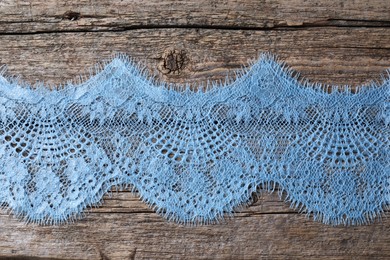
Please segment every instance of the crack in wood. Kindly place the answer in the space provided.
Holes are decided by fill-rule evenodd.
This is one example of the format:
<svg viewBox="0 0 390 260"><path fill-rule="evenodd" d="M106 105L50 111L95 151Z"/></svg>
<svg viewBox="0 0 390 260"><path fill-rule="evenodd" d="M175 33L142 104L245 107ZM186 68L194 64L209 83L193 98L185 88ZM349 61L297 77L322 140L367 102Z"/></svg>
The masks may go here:
<svg viewBox="0 0 390 260"><path fill-rule="evenodd" d="M340 27L359 28L367 27L372 28L390 28L390 21L370 20L337 19L326 19L326 20L311 22L291 23L275 25L263 27L264 26L243 26L239 25L235 26L227 25L190 24L178 24L174 25L166 24L152 24L127 26L115 25L102 25L99 27L86 28L82 27L76 27L72 29L44 30L16 31L17 32L10 31L0 32L0 35L21 35L44 34L67 33L105 32L122 32L134 30L146 30L169 29L193 29L216 30L239 31L261 31L284 30L299 30L313 28L321 28L325 27L334 28ZM78 20L84 17L79 13L70 11L64 14L62 18L73 21ZM11 24L10 23L30 23L33 21L15 21L11 22L7 21L0 21L0 25L3 23Z"/></svg>

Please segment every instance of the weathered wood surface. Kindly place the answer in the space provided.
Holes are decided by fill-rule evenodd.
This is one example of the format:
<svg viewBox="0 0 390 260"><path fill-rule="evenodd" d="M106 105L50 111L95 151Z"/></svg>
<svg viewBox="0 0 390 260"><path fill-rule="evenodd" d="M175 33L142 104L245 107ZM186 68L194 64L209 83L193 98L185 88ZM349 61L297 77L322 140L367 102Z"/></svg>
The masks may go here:
<svg viewBox="0 0 390 260"><path fill-rule="evenodd" d="M0 215L1 231L0 253L4 256L18 256L28 259L32 256L67 259L136 259L151 258L162 259L166 258L231 259L257 259L261 257L275 259L308 257L310 259L352 259L367 258L388 259L390 252L388 246L390 242L390 224L388 220L370 226L348 227L330 227L313 221L293 212L285 205L277 200L277 196L266 195L254 205L221 224L210 226L191 227L168 223L148 209L128 192L123 192L115 195L100 208L89 213L87 218L66 226L42 227L24 224L6 215Z"/></svg>
<svg viewBox="0 0 390 260"><path fill-rule="evenodd" d="M188 82L198 84L210 79L217 80L255 58L263 51L271 51L306 78L330 84L364 84L372 80L380 80L380 74L390 66L390 6L387 0L361 1L298 1L171 1L22 1L0 0L0 64L8 64L8 74L17 75L29 82L43 81L50 85L62 83L75 78L79 73L88 74L88 69L102 59L107 59L115 52L122 52L145 64L160 80L177 83ZM49 226L26 225L3 211L0 216L0 257L23 259L133 259L151 258L248 259L268 258L281 259L286 258L350 259L368 258L388 259L390 255L390 212L380 221L368 226L350 227L333 227L314 222L291 209L275 195L262 194L253 205L220 224L215 225L191 227L168 223L127 191L115 193L110 199L107 195L104 204L98 208L91 209L85 218L69 225Z"/></svg>
<svg viewBox="0 0 390 260"><path fill-rule="evenodd" d="M377 28L321 27L317 28L279 30L241 30L187 29L176 28L162 29L143 29L118 32L88 32L48 33L25 35L0 35L0 63L8 65L8 74L20 75L23 79L32 83L43 80L49 84L57 84L73 79L80 73L88 73L90 67L102 59L107 59L115 52L123 52L143 63L162 80L170 82L182 82L201 83L209 79L224 79L227 74L247 64L249 60L256 59L262 51L270 51L278 56L294 69L310 80L336 84L349 84L353 85L366 83L372 80L380 80L380 75L389 66L390 54L390 28ZM169 55L174 50L174 56L180 56L185 60L183 65L176 64L175 59Z"/></svg>
<svg viewBox="0 0 390 260"><path fill-rule="evenodd" d="M26 33L56 31L119 30L143 28L190 27L197 28L252 29L288 27L319 26L390 26L390 6L387 0L351 0L347 1L337 0L330 3L326 1L290 0L225 0L221 1L195 0L185 1L159 0L141 1L133 0L95 1L91 0L71 1L43 0L25 1L2 0L0 14L1 33Z"/></svg>

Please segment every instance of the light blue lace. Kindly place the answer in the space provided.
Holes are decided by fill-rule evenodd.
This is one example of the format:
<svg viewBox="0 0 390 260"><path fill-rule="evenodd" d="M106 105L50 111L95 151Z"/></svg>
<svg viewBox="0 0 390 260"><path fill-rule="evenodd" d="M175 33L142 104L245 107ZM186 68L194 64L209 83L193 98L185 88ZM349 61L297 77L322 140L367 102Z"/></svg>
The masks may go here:
<svg viewBox="0 0 390 260"><path fill-rule="evenodd" d="M0 76L0 205L28 221L47 224L62 223L80 216L87 207L99 204L104 194L114 186L121 188L129 185L149 205L166 218L181 223L211 223L233 213L238 207L250 203L252 195L261 186L271 191L276 189L294 208L311 216L316 220L332 225L369 223L381 215L390 203L389 189L390 185L389 170L390 79L384 75L382 82L358 87L355 94L350 88L324 87L318 84L300 83L284 65L268 54L263 54L258 60L238 73L236 79L225 83L212 83L193 92L188 85L178 89L152 79L134 62L124 55L117 55L86 81L77 84L69 83L59 89L51 90L44 86L33 87L9 77Z"/></svg>

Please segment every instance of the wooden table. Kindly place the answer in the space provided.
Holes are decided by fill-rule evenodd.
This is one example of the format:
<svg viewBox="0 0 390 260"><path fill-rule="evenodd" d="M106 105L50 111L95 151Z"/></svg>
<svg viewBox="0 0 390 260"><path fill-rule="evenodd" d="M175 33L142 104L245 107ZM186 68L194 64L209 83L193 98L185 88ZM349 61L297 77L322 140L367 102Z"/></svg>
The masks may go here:
<svg viewBox="0 0 390 260"><path fill-rule="evenodd" d="M305 78L327 84L348 84L354 86L376 80L381 81L381 76L390 65L390 4L388 0L341 0L329 1L287 0L207 1L203 0L181 1L157 0L141 1L119 0L70 0L66 1L48 0L0 0L0 64L8 64L7 75L20 75L22 80L32 83L43 81L50 86L74 79L81 73L87 77L94 71L87 70L100 60L107 60L116 52L125 53L146 65L150 72L159 79L167 82L199 84L208 80L221 80L230 72L245 66L262 52L269 51L277 55ZM85 218L74 223L57 226L40 226L33 224L25 224L3 210L0 216L0 256L5 258L28 259L116 259L164 258L229 259L287 258L324 259L390 259L390 226L389 213L372 225L353 227L333 227L318 223L294 211L275 194L262 193L253 198L253 204L220 224L192 227L169 223L155 213L127 190L105 197L102 207L90 209Z"/></svg>

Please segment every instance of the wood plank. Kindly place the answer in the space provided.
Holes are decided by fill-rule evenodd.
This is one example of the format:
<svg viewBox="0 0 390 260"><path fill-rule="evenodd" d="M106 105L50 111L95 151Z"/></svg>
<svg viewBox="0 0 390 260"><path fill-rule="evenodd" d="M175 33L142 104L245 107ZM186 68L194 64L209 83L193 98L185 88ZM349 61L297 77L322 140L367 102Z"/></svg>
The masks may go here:
<svg viewBox="0 0 390 260"><path fill-rule="evenodd" d="M385 219L380 223L369 226L347 227L333 227L314 222L302 215L296 214L257 214L239 213L234 217L216 225L191 227L166 222L160 217L153 213L140 212L136 213L99 213L95 212L88 214L86 218L71 224L52 227L46 226L26 225L6 215L0 215L0 220L2 231L0 235L0 256L16 256L27 259L32 256L61 259L119 259L182 258L187 255L197 259L234 259L238 258L253 259L264 257L275 259L289 258L343 259L347 256L351 258L365 258L386 259L390 254L390 250L387 246L390 242L390 229L389 220ZM287 208L282 203L278 207Z"/></svg>
<svg viewBox="0 0 390 260"><path fill-rule="evenodd" d="M28 33L61 31L122 30L140 28L182 27L230 28L234 29L257 28L301 27L314 26L390 26L390 6L387 1L379 0L347 0L325 1L288 0L250 0L244 1L234 0L214 1L198 0L182 1L162 0L140 1L132 0L96 1L86 0L76 1L38 0L33 1L21 0L17 1L9 0L1 0L0 5L0 33Z"/></svg>
<svg viewBox="0 0 390 260"><path fill-rule="evenodd" d="M220 80L225 78L227 74L247 64L249 60L257 58L260 52L269 51L276 54L303 77L328 84L347 84L354 85L367 83L371 80L380 80L380 75L390 65L390 28L312 28L301 30L246 31L181 29L137 30L121 32L58 33L23 35L4 35L0 37L0 64L8 64L8 74L20 76L28 82L43 81L49 84L59 84L75 78L80 73L87 73L89 68L97 62L112 56L114 52L122 52L145 64L151 73L161 80L173 83L191 83L195 85L210 80ZM184 61L182 65L175 64L173 56L181 56Z"/></svg>

